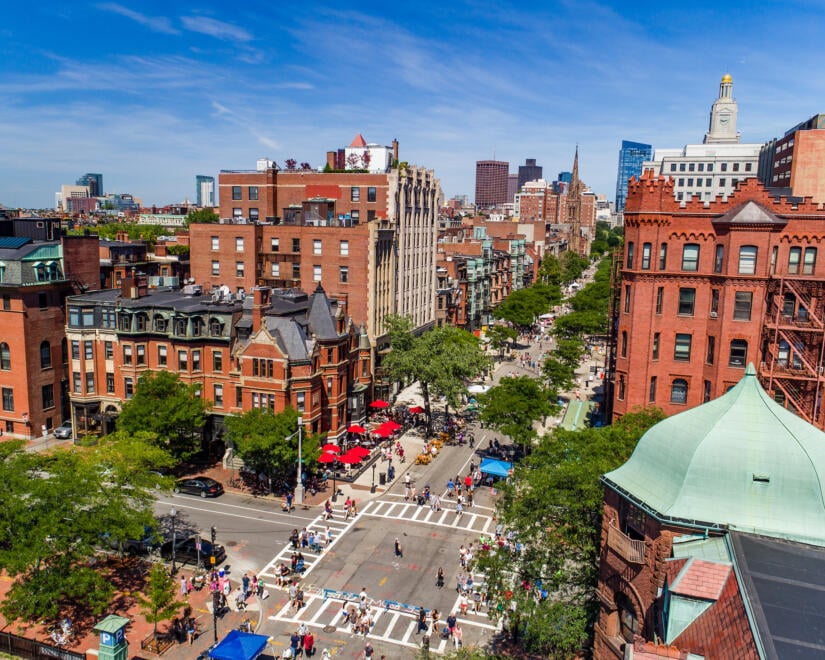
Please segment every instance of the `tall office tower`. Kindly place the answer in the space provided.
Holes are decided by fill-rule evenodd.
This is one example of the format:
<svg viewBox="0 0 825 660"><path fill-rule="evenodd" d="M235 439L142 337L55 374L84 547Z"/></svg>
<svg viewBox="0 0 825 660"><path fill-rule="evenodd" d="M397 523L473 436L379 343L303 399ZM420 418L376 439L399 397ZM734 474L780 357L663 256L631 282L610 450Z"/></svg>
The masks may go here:
<svg viewBox="0 0 825 660"><path fill-rule="evenodd" d="M633 176L639 178L642 171L642 163L652 159L652 145L623 140L619 154L619 158L615 201L616 211L620 212L624 210L624 205L627 194L627 188L628 180Z"/></svg>
<svg viewBox="0 0 825 660"><path fill-rule="evenodd" d="M103 175L100 173L87 173L76 180L76 185L81 186L88 186L89 190L89 197L98 197L103 195Z"/></svg>
<svg viewBox="0 0 825 660"><path fill-rule="evenodd" d="M518 187L519 191L526 182L539 180L542 178L543 170L542 166L536 165L536 159L526 159L524 165L520 165L518 169Z"/></svg>
<svg viewBox="0 0 825 660"><path fill-rule="evenodd" d="M196 175L196 204L200 207L216 207L215 192L215 181L214 177L205 175Z"/></svg>
<svg viewBox="0 0 825 660"><path fill-rule="evenodd" d="M510 203L514 201L515 195L519 192L520 188L519 183L519 174L508 174L507 202Z"/></svg>
<svg viewBox="0 0 825 660"><path fill-rule="evenodd" d="M478 208L493 207L503 204L507 201L509 162L503 161L488 160L476 162L476 180L475 203Z"/></svg>

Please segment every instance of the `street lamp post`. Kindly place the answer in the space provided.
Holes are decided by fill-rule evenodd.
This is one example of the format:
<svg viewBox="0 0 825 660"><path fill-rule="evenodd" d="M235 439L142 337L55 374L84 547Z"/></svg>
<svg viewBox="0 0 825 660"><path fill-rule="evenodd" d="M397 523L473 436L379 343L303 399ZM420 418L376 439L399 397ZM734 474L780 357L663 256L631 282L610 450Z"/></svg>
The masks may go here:
<svg viewBox="0 0 825 660"><path fill-rule="evenodd" d="M170 513L171 517L172 525L172 562L171 573L174 575L176 572L176 518L177 512L175 508L172 508Z"/></svg>
<svg viewBox="0 0 825 660"><path fill-rule="evenodd" d="M298 429L298 463L297 468L296 499L297 505L303 505L303 493L302 470L302 433L303 421L302 417L297 417Z"/></svg>
<svg viewBox="0 0 825 660"><path fill-rule="evenodd" d="M372 465L372 478L371 493L376 493L375 476L376 465L374 462Z"/></svg>

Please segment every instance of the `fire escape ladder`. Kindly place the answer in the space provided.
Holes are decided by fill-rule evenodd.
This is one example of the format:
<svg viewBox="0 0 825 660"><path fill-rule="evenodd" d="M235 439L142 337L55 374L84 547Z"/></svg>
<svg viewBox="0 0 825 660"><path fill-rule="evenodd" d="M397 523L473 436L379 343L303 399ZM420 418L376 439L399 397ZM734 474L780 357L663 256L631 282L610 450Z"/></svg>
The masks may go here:
<svg viewBox="0 0 825 660"><path fill-rule="evenodd" d="M788 368L793 370L794 357L797 357L805 367L809 375L816 378L818 373L817 364L819 360L819 356L811 351L806 337L801 333L786 327L779 330L779 334L789 345L790 353L788 358L789 362Z"/></svg>
<svg viewBox="0 0 825 660"><path fill-rule="evenodd" d="M822 310L814 308L820 306L815 304L811 295L799 286L800 282L785 280L784 285L797 299L801 306L805 308L808 320L804 321L805 325L813 325L820 329L825 327L821 318ZM797 306L797 312L794 320L798 322L800 315Z"/></svg>
<svg viewBox="0 0 825 660"><path fill-rule="evenodd" d="M773 382L774 387L778 387L785 395L787 400L796 408L797 414L813 425L814 421L808 410L808 406L805 405L802 393L797 386L785 379L775 378Z"/></svg>

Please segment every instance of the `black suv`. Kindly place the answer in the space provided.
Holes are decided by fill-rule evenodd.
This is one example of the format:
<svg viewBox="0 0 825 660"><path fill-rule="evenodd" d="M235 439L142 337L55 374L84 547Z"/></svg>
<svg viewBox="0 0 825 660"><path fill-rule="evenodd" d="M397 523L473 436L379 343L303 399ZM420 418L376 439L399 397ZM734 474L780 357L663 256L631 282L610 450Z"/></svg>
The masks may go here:
<svg viewBox="0 0 825 660"><path fill-rule="evenodd" d="M175 560L184 563L189 563L196 564L198 559L198 552L196 544L199 540L201 545L200 553L201 563L208 567L210 563L209 557L215 555L216 566L225 560L226 556L225 548L221 545L217 544L213 544L207 540L194 536L187 539L178 540L175 549ZM161 557L170 561L172 557L172 541L170 540L162 544L160 551Z"/></svg>

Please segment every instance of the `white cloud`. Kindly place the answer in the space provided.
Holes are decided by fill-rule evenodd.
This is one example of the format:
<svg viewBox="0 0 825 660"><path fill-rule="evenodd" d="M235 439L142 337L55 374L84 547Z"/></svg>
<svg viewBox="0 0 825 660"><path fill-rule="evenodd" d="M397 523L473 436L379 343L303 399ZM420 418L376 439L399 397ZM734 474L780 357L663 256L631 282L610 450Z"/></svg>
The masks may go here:
<svg viewBox="0 0 825 660"><path fill-rule="evenodd" d="M102 3L96 6L102 10L114 13L130 19L156 32L175 35L180 33L179 30L175 29L168 18L164 17L156 17L143 14L116 3Z"/></svg>
<svg viewBox="0 0 825 660"><path fill-rule="evenodd" d="M182 16L181 21L186 29L195 32L214 37L218 39L239 42L244 42L253 40L253 35L242 27L204 16Z"/></svg>

